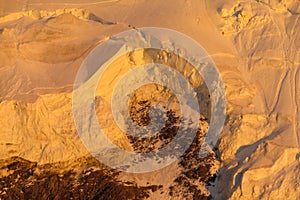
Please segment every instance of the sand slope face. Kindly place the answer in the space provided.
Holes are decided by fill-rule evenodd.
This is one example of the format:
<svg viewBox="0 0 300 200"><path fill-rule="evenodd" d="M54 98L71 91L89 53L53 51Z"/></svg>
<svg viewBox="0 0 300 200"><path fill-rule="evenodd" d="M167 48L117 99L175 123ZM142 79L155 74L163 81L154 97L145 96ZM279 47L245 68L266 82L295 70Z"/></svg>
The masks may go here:
<svg viewBox="0 0 300 200"><path fill-rule="evenodd" d="M0 18L1 28L1 33L0 37L1 43L0 47L1 51L1 80L1 99L19 99L23 101L32 101L36 100L38 94L56 93L70 91L78 68L89 51L112 33L117 33L128 28L124 25L117 25L98 18L86 11L79 9L63 9L46 12L46 10L15 13ZM88 20L91 16L93 20Z"/></svg>
<svg viewBox="0 0 300 200"><path fill-rule="evenodd" d="M219 10L222 17L222 30L224 35L232 38L242 60L239 68L244 76L243 79L253 87L255 92L250 105L254 110L229 121L230 126L220 143L221 157L224 161L223 173L227 173L226 177L220 175L221 185L220 190L221 196L234 199L297 199L299 195L299 143L299 68L300 64L299 37L299 29L295 28L299 26L299 2L293 1L284 2L240 2ZM231 186L225 185L227 181L231 181Z"/></svg>
<svg viewBox="0 0 300 200"><path fill-rule="evenodd" d="M300 193L300 133L299 116L300 94L300 19L300 2L295 0L275 1L234 1L230 0L209 2L188 0L184 1L136 1L122 0L87 3L83 2L67 2L63 5L57 1L47 2L27 1L19 8L4 2L4 7L15 12L0 11L3 15L0 19L0 143L1 147L0 159L6 159L16 156L41 164L75 160L89 154L77 136L72 116L71 94L72 86L77 70L83 60L92 49L110 36L133 27L156 26L174 29L192 37L204 47L216 62L226 86L227 110L228 117L218 148L220 155L221 166L216 185L210 188L210 194L216 199L299 199ZM150 195L154 198L170 198L168 186L181 185L177 182L172 182L181 172L163 171L171 182L165 183L163 190ZM160 180L148 175L144 177L121 175L122 179L131 179L141 185L145 185L149 177L153 184L159 185ZM206 197L209 193L205 188L205 183L189 179L188 182L198 186ZM119 135L117 142L122 146L130 142L126 137ZM188 189L176 186L172 191L177 195ZM211 175L208 167L202 172L209 174L205 179ZM189 198L193 198L190 192L186 192ZM176 170L184 168L175 166ZM207 163L215 162L209 159ZM10 176L4 173L3 177Z"/></svg>

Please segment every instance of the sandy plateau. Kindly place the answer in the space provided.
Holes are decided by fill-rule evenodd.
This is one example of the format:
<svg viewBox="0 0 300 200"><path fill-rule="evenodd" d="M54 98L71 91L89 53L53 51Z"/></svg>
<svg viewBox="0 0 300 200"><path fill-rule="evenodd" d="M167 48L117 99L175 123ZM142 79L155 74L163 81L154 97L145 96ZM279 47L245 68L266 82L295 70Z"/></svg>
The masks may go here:
<svg viewBox="0 0 300 200"><path fill-rule="evenodd" d="M10 1L0 0L0 199L214 199L241 199L300 200L300 39L300 2L296 0L218 0L214 1L198 0L175 0L154 1L138 0L66 1L14 0ZM161 170L144 174L132 174L115 171L103 165L93 158L78 137L72 113L72 90L76 74L82 62L94 47L118 33L139 27L162 27L172 29L188 35L204 47L215 63L220 73L226 88L227 116L220 139L214 150L204 158L194 157L201 153L199 147L203 142L203 137L209 126L206 118L209 112L204 113L201 119L196 139L181 160ZM153 99L166 105L168 111L168 120L163 137L152 140L133 140L122 133L112 121L108 106L107 94L113 87L110 81L121 74L118 70L107 71L102 89L97 90L96 106L99 123L104 123L107 136L117 145L129 151L150 151L158 145L173 138L178 122L177 115L178 109L176 100L166 103L158 97L156 92L163 89L149 86L137 92L132 98L131 112L135 118L147 118L147 109ZM142 63L147 59L157 60L154 54L148 52L137 53L125 56L115 63L116 69L120 62L127 66ZM166 64L181 64L176 60L169 59L163 55ZM172 95L167 91L160 93L164 97L169 99ZM199 87L204 83L197 78L191 81L199 81ZM182 73L189 75L189 68ZM147 123L142 120L138 123Z"/></svg>

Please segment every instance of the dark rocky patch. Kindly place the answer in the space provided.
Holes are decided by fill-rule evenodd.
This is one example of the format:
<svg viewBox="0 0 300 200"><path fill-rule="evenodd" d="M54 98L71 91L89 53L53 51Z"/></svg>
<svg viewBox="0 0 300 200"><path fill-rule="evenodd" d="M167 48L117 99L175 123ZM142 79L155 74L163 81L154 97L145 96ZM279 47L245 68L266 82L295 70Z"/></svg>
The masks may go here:
<svg viewBox="0 0 300 200"><path fill-rule="evenodd" d="M0 161L1 165L0 171L7 173L9 175L0 177L0 199L14 200L19 199L87 199L100 200L109 199L113 200L132 199L144 199L149 197L149 193L158 190L159 186L138 187L133 183L126 182L128 183L119 182L116 178L117 172L111 170L99 165L94 159L78 160L70 165L72 166L61 166L71 164L69 163L60 163L56 165L38 165L36 163L25 160L18 157ZM77 169L83 169L78 171L73 171L75 165Z"/></svg>
<svg viewBox="0 0 300 200"><path fill-rule="evenodd" d="M172 140L175 136L178 130L179 117L176 116L174 111L170 110L166 112L167 119L165 125L159 133L153 135L153 136L145 138L137 138L131 135L127 135L130 140L135 152L142 153L147 153L157 149L162 148L171 142ZM149 124L151 119L150 120L149 114L150 102L148 101L140 101L142 102L138 102L130 108L130 113L132 118L137 124L141 126L145 126Z"/></svg>
<svg viewBox="0 0 300 200"><path fill-rule="evenodd" d="M215 177L215 173L211 173L211 169L214 165L216 158L214 153L211 153L204 158L200 158L199 156L201 152L201 146L205 132L204 130L199 130L191 146L182 157L182 159L179 163L180 167L183 169L180 175L174 180L174 184L169 188L170 192L169 191L170 196L178 198L200 200L207 200L211 198L211 197L204 193L199 187L199 183L203 183L206 185L213 181Z"/></svg>
<svg viewBox="0 0 300 200"><path fill-rule="evenodd" d="M214 180L216 176L211 170L216 159L216 154L212 152L204 158L200 158L201 151L201 146L205 134L208 129L207 119L201 116L199 129L190 147L181 158L179 166L182 170L181 174L174 180L174 184L169 189L169 194L171 199L185 199L206 200L211 198L209 195L205 194L199 186L199 183L204 183L201 185L210 185ZM138 138L128 135L128 136L135 151L141 153L149 152L163 147L172 141L178 130L179 119L171 109L167 113L167 120L165 125L159 133L149 138ZM141 126L149 124L150 119L148 114L150 105L149 101L145 101L141 102L137 102L130 108L132 119Z"/></svg>

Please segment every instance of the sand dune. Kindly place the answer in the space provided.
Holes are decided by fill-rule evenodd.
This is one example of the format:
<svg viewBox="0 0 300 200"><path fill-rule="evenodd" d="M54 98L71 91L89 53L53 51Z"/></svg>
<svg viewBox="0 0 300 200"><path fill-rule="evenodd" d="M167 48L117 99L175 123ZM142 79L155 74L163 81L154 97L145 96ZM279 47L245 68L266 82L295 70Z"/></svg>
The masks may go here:
<svg viewBox="0 0 300 200"><path fill-rule="evenodd" d="M130 0L106 1L59 1L43 2L35 0L28 0L19 4L13 1L0 2L0 143L1 147L0 160L16 156L35 162L39 165L70 161L85 157L89 154L77 136L72 114L72 89L76 74L82 62L94 47L116 34L125 30L142 27L163 27L176 30L189 36L202 45L211 56L219 70L226 88L227 118L215 155L221 164L214 163L218 170L211 166L207 167L209 176L219 170L213 185L208 187L204 182L197 183L190 180L190 184L198 185L204 196L210 195L217 199L300 199L300 127L299 123L300 87L300 14L300 2L295 0L249 1L219 0L211 2L203 0L199 1L190 0L182 1L134 1ZM163 171L166 181L159 172L143 176L123 174L118 175L121 180L131 180L139 186L147 186L147 181L156 186L162 181L163 189L148 193L150 199L165 198L174 199L169 194L169 187L174 186L173 193L178 194L177 199L183 199L180 193L185 191L184 186L172 181L185 166L176 167L180 171L173 172L173 165ZM111 71L109 77L116 77L118 72ZM116 142L126 139L120 136ZM188 192L190 199L193 192Z"/></svg>

